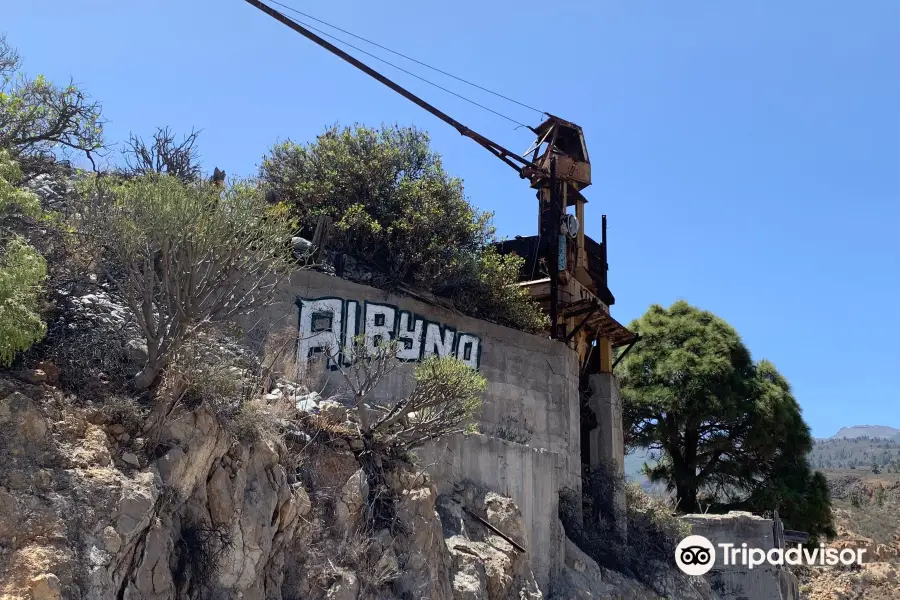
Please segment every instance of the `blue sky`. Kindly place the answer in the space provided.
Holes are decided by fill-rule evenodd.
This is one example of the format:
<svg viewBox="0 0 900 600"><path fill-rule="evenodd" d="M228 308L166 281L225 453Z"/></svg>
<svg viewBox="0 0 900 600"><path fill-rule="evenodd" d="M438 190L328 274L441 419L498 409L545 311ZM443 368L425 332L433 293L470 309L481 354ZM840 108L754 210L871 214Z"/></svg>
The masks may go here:
<svg viewBox="0 0 900 600"><path fill-rule="evenodd" d="M587 233L599 237L600 214L609 215L610 286L617 298L613 315L625 322L642 314L651 303L670 304L680 298L721 315L740 332L756 358L770 358L789 379L815 436L833 435L840 426L862 424L900 425L898 281L900 204L900 3L890 0L859 2L671 2L579 1L552 6L540 1L435 3L405 0L383 3L342 0L285 0L301 10L583 126L592 162L595 183L588 190ZM104 104L110 142L166 124L180 132L199 127L205 168L222 167L230 174L252 174L265 150L278 139L311 140L329 123L396 123L427 128L449 171L463 178L471 202L494 212L501 235L530 234L536 230L535 196L510 168L430 115L240 0L125 2L118 0L7 2L0 27L23 54L28 71L63 80L71 76ZM529 132L380 64L372 64L464 123L509 148L523 151L531 141ZM540 116L447 79L440 83L532 125Z"/></svg>

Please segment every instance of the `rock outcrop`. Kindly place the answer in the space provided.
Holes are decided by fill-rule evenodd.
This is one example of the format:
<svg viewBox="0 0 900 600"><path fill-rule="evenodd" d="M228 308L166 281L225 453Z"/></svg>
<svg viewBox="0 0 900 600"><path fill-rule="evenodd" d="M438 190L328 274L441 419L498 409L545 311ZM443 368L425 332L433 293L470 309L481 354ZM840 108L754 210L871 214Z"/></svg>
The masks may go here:
<svg viewBox="0 0 900 600"><path fill-rule="evenodd" d="M51 387L0 379L0 599L57 598L154 600L237 597L264 600L299 597L357 600L416 597L436 600L541 598L526 558L509 542L472 516L476 513L511 539L523 538L521 512L508 498L463 486L458 494L439 498L429 478L410 469L394 469L387 478L395 497L395 531L384 530L359 541L365 551L326 554L333 567L324 574L309 564L299 576L285 577L300 553L298 536L309 535L309 523L318 519L319 542L343 545L362 532L361 516L369 496L366 480L351 452L320 450L313 478L318 493L312 498L294 470L285 468L287 448L277 440L263 439L250 444L233 440L208 407L176 408L152 439L137 431L133 437L101 410L84 406Z"/></svg>
<svg viewBox="0 0 900 600"><path fill-rule="evenodd" d="M97 413L77 408L55 389L0 383L0 597L126 598L157 599L199 597L198 579L213 572L212 587L241 593L243 598L281 598L284 554L301 517L311 506L303 487L289 484L280 449L268 440L251 445L231 444L213 414L204 407L176 412L160 433L158 445L139 438L136 444L147 453L154 450L160 455L152 460L123 451ZM138 464L122 460L122 454L131 454Z"/></svg>
<svg viewBox="0 0 900 600"><path fill-rule="evenodd" d="M403 462L384 469L385 487L392 497L392 524L378 531L368 530L364 516L371 499L368 481L351 449L312 443L306 433L302 461L278 435L238 442L207 406L176 407L158 427L139 427L133 415L143 415L146 422L160 423L153 406L123 406L136 401L120 398L114 410L69 396L43 382L36 384L0 378L0 599L159 600L219 598L341 600L538 600L544 597L535 580L530 560L518 542L527 538L521 511L508 497L461 482L441 496L428 476ZM644 586L598 566L570 542L565 547L565 568L554 581L551 598L594 600L620 598L653 600L660 597ZM709 600L715 597L701 585L669 597Z"/></svg>

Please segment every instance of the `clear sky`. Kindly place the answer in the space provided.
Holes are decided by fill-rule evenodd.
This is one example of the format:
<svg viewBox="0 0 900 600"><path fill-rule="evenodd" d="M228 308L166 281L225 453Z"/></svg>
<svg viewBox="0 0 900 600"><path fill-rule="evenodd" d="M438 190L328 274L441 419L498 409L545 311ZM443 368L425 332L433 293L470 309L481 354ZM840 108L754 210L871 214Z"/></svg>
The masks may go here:
<svg viewBox="0 0 900 600"><path fill-rule="evenodd" d="M587 234L599 237L600 214L609 215L610 285L617 299L613 314L625 323L643 313L652 302L668 305L680 298L721 315L741 333L756 358L769 358L789 378L815 436L830 436L843 425L878 424L900 427L900 319L897 312L900 289L900 4L894 0L759 2L577 1L555 4L540 1L366 2L346 0L283 0L300 10L583 126L592 163L594 184L588 189ZM63 80L71 76L104 104L110 142L166 124L178 131L200 128L204 168L251 175L266 149L278 139L311 140L329 123L396 123L427 128L449 171L463 178L471 202L494 212L501 235L532 234L537 229L534 192L509 168L432 116L240 0L124 2L120 0L5 2L0 27L23 55L29 72ZM467 125L513 150L525 151L531 133L381 64L369 62ZM441 83L530 125L540 121L536 114L441 77Z"/></svg>

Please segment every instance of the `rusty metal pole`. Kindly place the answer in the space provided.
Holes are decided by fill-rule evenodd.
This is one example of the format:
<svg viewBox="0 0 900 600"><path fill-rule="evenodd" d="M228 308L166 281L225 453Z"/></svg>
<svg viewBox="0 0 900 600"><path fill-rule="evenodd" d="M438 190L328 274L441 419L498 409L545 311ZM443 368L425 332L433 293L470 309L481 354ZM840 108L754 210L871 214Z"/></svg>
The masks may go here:
<svg viewBox="0 0 900 600"><path fill-rule="evenodd" d="M608 260L607 241L607 215L602 215L601 238L601 242L603 265L603 283L608 287L608 265L607 258Z"/></svg>
<svg viewBox="0 0 900 600"><path fill-rule="evenodd" d="M548 251L547 259L550 277L550 305L551 339L558 339L558 291L559 269L559 212L558 208L559 194L557 176L557 161L555 155L550 161L550 204L549 209L546 213L549 217L546 224Z"/></svg>

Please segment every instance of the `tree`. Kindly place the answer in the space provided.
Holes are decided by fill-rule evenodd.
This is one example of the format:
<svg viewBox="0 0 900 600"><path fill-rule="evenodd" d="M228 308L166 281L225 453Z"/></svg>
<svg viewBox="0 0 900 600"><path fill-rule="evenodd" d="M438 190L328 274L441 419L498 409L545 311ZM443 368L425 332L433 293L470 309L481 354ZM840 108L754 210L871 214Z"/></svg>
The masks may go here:
<svg viewBox="0 0 900 600"><path fill-rule="evenodd" d="M268 206L257 187L241 181L224 190L204 182L187 183L171 175L150 174L131 179L100 177L84 186L84 193L88 198L79 224L86 241L98 249L107 276L118 284L147 343L148 361L133 383L141 390L151 386L179 345L198 328L232 319L269 303L280 277L290 269L288 243L294 229L283 206Z"/></svg>
<svg viewBox="0 0 900 600"><path fill-rule="evenodd" d="M184 181L196 181L200 176L199 152L195 145L200 132L193 131L177 143L174 133L168 128L157 128L149 143L135 134L131 134L124 153L127 170L134 175L143 175L151 173L172 175Z"/></svg>
<svg viewBox="0 0 900 600"><path fill-rule="evenodd" d="M746 455L736 456L734 451L738 446L754 453L757 436L752 426L757 412L749 410L750 384L753 377L753 364L749 353L734 330L715 315L695 308L684 302L677 302L669 310L657 305L652 306L644 316L629 326L642 337L641 341L621 363L620 378L627 444L663 451L663 459L647 473L652 481L665 481L675 487L681 511L694 512L698 510L697 497L702 487L719 484L740 486L753 475L758 463Z"/></svg>
<svg viewBox="0 0 900 600"><path fill-rule="evenodd" d="M777 509L782 520L791 528L808 532L813 545L817 544L820 534L830 538L836 535L832 514L829 487L824 475L810 467L808 456L812 446L812 438L808 425L803 421L801 409L793 397L789 383L769 361L763 360L756 365L756 395L773 399L763 404L774 409L762 426L775 436L776 450L768 462L763 464L759 474L748 484L745 496L732 503L720 503L715 509L721 511L737 509L761 513ZM781 429L771 428L771 422L782 423Z"/></svg>
<svg viewBox="0 0 900 600"><path fill-rule="evenodd" d="M806 456L812 448L812 438L787 381L768 360L755 364L736 331L717 316L679 300L668 309L655 305L630 326L643 339L622 361L619 369L627 443L663 451L663 459L648 472L652 481L663 481L676 491L681 511L696 512L701 491L722 510L739 506L790 513L796 521L806 508L815 505L812 527L829 532L830 510L827 486L821 474L811 472Z"/></svg>
<svg viewBox="0 0 900 600"><path fill-rule="evenodd" d="M491 213L479 212L466 201L461 181L446 174L439 156L430 149L428 135L413 128L387 127L378 130L359 126L341 129L336 126L328 129L311 144L301 145L288 141L274 146L264 158L259 179L271 195L291 205L306 236L312 235L320 216L329 216L336 227L328 243L330 248L366 261L387 280L382 285L410 284L451 299L468 314L531 331L545 327L546 317L526 291L516 284L523 259L513 255L501 257L488 246L495 239Z"/></svg>
<svg viewBox="0 0 900 600"><path fill-rule="evenodd" d="M39 309L39 301L47 274L46 263L39 253L22 238L9 232L1 224L14 212L34 218L40 216L40 208L36 196L15 187L21 176L20 170L8 151L0 150L0 366L8 365L18 352L24 351L44 337L46 326L41 317Z"/></svg>
<svg viewBox="0 0 900 600"><path fill-rule="evenodd" d="M44 158L57 148L62 147L86 152L88 156L103 147L103 131L100 105L91 100L83 90L71 82L66 87L59 87L40 75L31 79L20 72L21 60L15 49L7 43L5 36L0 36L0 148L8 148L16 159L27 165L33 160Z"/></svg>

